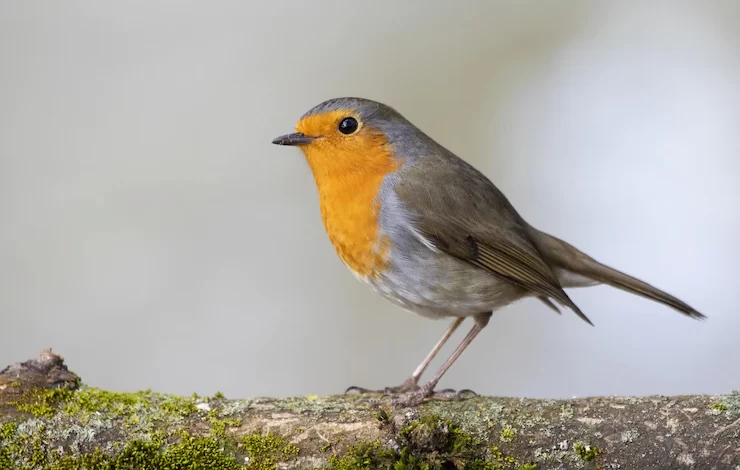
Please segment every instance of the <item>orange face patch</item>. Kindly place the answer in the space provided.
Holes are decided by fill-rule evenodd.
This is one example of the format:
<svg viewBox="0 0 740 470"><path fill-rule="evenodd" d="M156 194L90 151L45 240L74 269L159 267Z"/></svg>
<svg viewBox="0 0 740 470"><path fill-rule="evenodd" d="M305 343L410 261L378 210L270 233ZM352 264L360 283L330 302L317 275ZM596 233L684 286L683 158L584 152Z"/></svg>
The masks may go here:
<svg viewBox="0 0 740 470"><path fill-rule="evenodd" d="M376 277L387 269L387 256L390 245L388 238L380 236L378 222L380 206L377 196L384 178L400 167L400 161L394 154L386 137L379 131L366 127L353 110L339 110L306 117L298 123L296 130L318 139L308 145L301 146L315 179L319 194L322 219L328 235L338 254L345 264L361 277ZM352 116L359 121L358 129L352 135L344 135L337 130L342 119Z"/></svg>

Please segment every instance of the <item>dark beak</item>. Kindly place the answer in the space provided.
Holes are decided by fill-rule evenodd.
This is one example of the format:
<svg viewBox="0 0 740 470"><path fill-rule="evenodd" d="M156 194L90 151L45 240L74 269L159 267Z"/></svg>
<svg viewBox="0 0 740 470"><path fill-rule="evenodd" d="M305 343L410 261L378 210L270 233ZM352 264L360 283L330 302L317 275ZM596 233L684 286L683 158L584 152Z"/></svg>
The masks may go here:
<svg viewBox="0 0 740 470"><path fill-rule="evenodd" d="M308 136L301 133L294 133L285 135L276 138L271 142L274 144L281 145L296 146L305 145L310 143L317 138Z"/></svg>

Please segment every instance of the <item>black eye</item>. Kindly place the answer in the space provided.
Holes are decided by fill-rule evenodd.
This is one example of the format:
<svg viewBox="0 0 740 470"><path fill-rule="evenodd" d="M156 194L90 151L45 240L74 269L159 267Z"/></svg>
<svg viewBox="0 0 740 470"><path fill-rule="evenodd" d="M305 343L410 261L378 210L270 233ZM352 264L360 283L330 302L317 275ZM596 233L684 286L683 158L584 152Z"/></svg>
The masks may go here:
<svg viewBox="0 0 740 470"><path fill-rule="evenodd" d="M344 134L347 135L351 134L356 131L358 127L358 123L356 119L351 117L347 117L342 120L339 125L339 131Z"/></svg>

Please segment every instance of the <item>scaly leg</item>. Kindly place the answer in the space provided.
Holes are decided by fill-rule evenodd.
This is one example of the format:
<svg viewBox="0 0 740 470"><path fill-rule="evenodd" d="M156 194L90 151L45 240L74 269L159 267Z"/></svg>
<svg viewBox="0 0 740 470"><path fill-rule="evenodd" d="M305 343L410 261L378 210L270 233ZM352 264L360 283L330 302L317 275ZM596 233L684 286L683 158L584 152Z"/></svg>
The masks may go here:
<svg viewBox="0 0 740 470"><path fill-rule="evenodd" d="M446 401L452 401L460 399L461 392L456 392L448 390L444 390L435 392L436 385L444 374L460 356L463 352L488 323L492 315L491 311L486 313L479 314L474 317L475 323L471 330L458 347L445 362L431 380L424 385L419 390L407 393L394 399L393 401L394 405L406 407L415 406L421 403L426 398L431 398Z"/></svg>
<svg viewBox="0 0 740 470"><path fill-rule="evenodd" d="M395 394L417 391L420 389L418 383L422 375L428 366L451 336L465 319L461 317L454 320L450 326L428 355L424 359L421 364L417 367L409 378L399 386L391 387L387 387L382 390L373 390L356 386L349 387L345 392L346 393L353 391L363 394L370 393Z"/></svg>

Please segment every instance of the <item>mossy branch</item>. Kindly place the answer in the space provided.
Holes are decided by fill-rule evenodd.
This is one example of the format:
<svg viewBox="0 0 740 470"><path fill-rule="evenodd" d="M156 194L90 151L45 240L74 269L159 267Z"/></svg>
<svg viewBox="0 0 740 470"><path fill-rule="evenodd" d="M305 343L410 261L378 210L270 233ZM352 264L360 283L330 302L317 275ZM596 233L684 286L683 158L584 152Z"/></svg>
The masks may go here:
<svg viewBox="0 0 740 470"><path fill-rule="evenodd" d="M0 470L15 469L89 470L112 469L262 469L425 469L520 470L587 468L614 469L719 469L740 470L740 393L721 396L692 396L623 398L613 397L560 400L543 400L479 397L456 402L427 402L416 408L395 409L388 403L377 405L358 404L353 396L229 400L219 394L209 397L164 395L150 391L131 393L109 392L87 386L64 365L63 358L47 349L35 359L8 367L0 373Z"/></svg>

